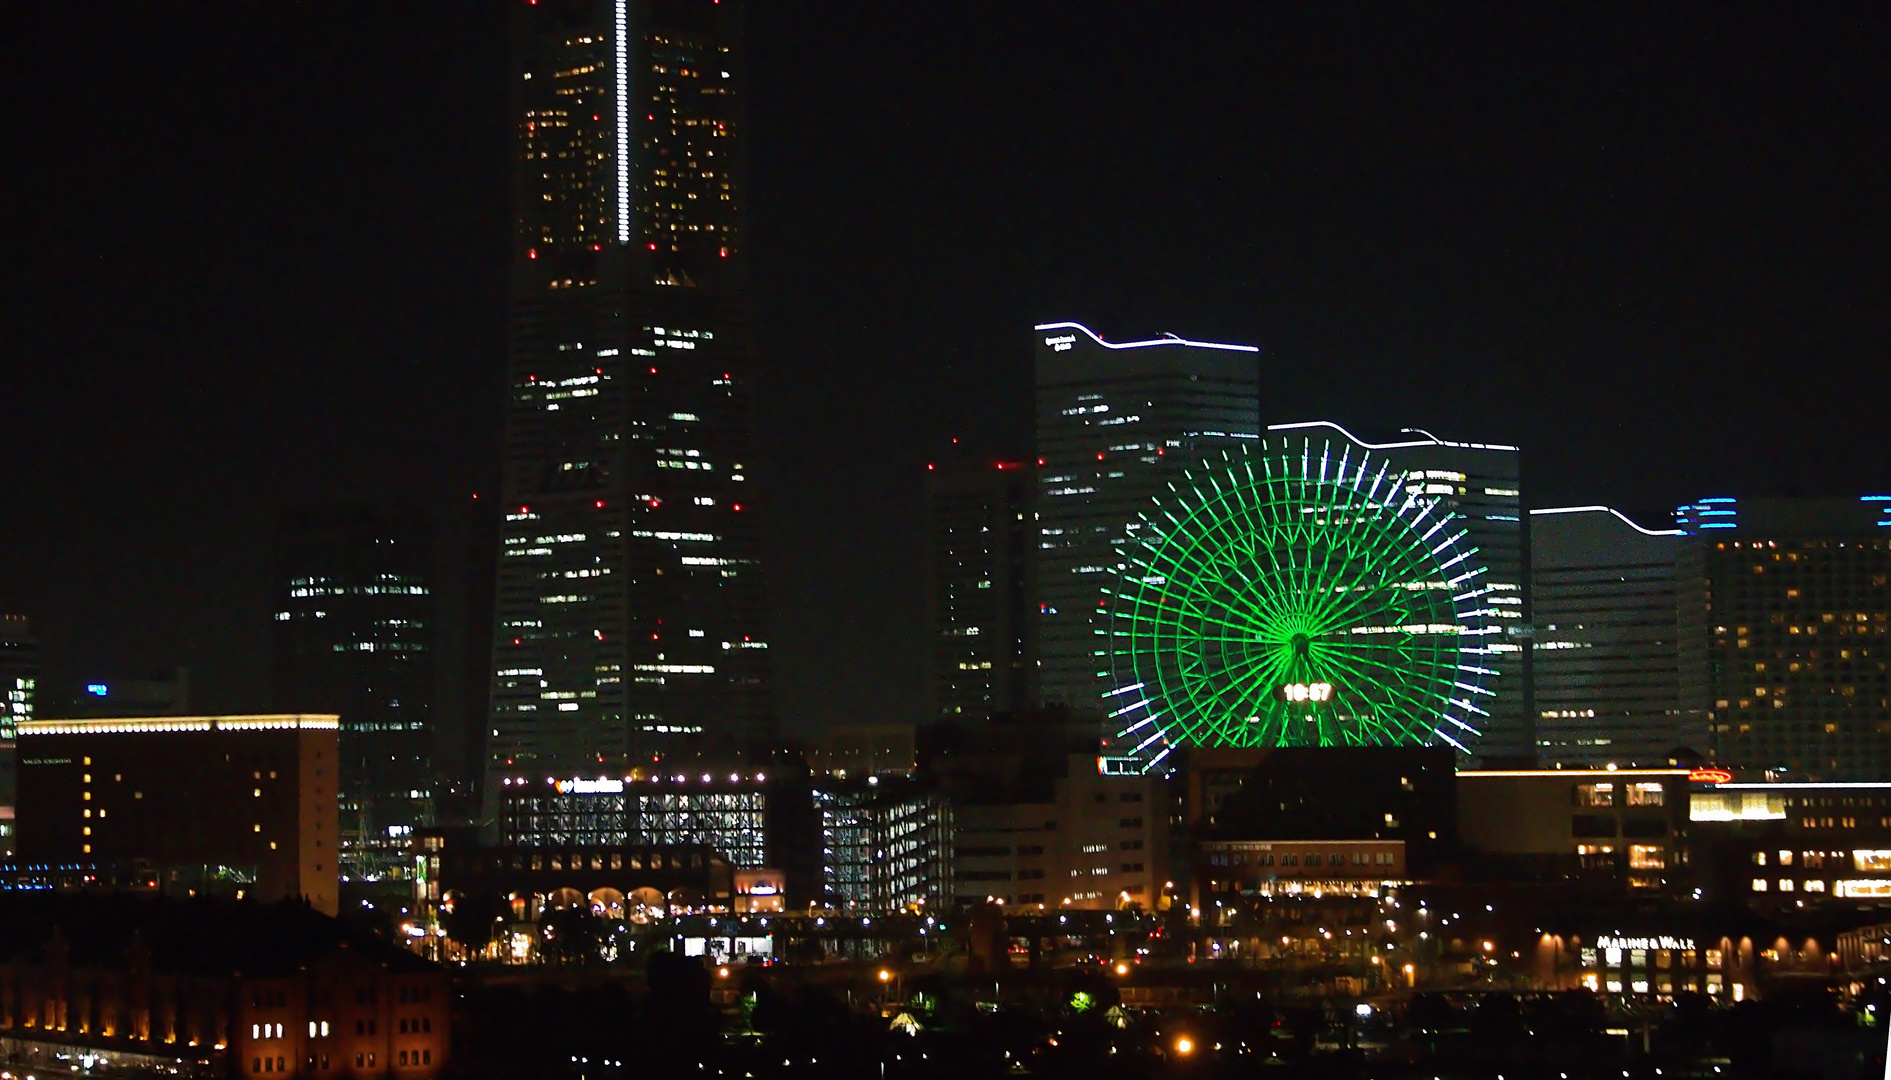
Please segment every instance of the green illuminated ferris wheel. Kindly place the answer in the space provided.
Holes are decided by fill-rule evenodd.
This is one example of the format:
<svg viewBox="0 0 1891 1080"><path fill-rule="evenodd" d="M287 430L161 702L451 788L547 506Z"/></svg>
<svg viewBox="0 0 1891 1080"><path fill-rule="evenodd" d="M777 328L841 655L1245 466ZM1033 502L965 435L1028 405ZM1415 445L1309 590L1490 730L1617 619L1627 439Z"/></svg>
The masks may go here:
<svg viewBox="0 0 1891 1080"><path fill-rule="evenodd" d="M1152 768L1177 745L1237 747L1402 744L1448 745L1467 752L1478 737L1490 668L1478 664L1487 655L1483 573L1460 519L1422 484L1351 444L1299 437L1235 449L1193 468L1132 527L1120 581L1111 591L1110 691L1104 698L1121 746Z"/></svg>

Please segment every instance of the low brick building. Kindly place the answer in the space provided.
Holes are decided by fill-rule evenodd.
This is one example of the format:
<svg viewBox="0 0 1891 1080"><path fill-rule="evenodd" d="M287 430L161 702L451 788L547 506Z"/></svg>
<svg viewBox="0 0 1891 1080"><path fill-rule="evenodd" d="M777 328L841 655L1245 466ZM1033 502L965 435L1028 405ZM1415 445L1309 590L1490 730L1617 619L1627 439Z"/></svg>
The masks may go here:
<svg viewBox="0 0 1891 1080"><path fill-rule="evenodd" d="M200 898L183 902L152 895L0 895L0 1052L14 1068L51 1067L60 1055L128 1070L158 1070L196 1076L396 1077L405 1080L431 1080L448 1061L451 994L447 973L408 952L353 934L301 903L259 904Z"/></svg>

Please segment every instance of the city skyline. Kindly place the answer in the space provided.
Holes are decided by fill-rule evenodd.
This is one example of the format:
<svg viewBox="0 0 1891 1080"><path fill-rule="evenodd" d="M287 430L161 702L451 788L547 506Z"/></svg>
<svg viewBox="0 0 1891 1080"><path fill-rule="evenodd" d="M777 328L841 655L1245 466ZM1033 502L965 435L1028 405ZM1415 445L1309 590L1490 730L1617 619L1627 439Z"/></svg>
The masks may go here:
<svg viewBox="0 0 1891 1080"><path fill-rule="evenodd" d="M832 719L916 715L925 678L919 472L950 435L1007 458L1028 448L1029 357L1019 327L1080 319L1112 339L1162 333L1260 343L1263 381L1283 412L1369 429L1407 424L1525 447L1531 506L1607 503L1653 524L1696 492L1842 494L1884 488L1885 452L1838 437L1872 430L1887 376L1875 359L1884 317L1870 306L1887 218L1859 138L1884 111L1883 74L1869 62L1884 19L1795 12L1764 28L1776 66L1755 71L1737 61L1758 17L1727 16L1721 37L1689 38L1686 18L1643 15L1636 43L1610 36L1605 15L1487 21L1468 34L1414 17L1371 30L1313 13L1137 19L1112 10L1075 29L1054 10L1006 15L1015 74L979 80L939 59L908 66L911 39L939 42L939 56L980 54L976 21L842 6L825 13L750 12L751 82L771 87L754 116L757 353L777 358L760 376L761 432L778 509L767 542L799 629L780 642L784 727L801 733ZM8 320L30 413L4 435L20 546L0 578L0 609L32 616L53 686L86 672L190 668L204 708L251 707L267 695L267 651L248 639L268 616L266 512L339 492L462 510L473 491L495 498L502 363L506 198L505 13L496 3L453 20L378 11L370 29L289 15L134 14L103 35L70 12L34 11L16 76L63 88L66 117L17 162L34 214L8 268ZM1262 47L1266 65L1161 62L1111 89L1138 39L1226 60ZM1538 56L1535 68L1441 72L1425 50ZM250 93L229 96L188 74L229 53ZM943 154L995 178L988 191L941 185ZM60 76L98 49L114 79L94 87ZM1204 95L1230 102L1220 129L1192 117L1185 104ZM1126 222L1108 212L1141 190L1164 194ZM1557 137L1540 136L1533 110L1513 101L1570 119ZM1044 74L1025 59L1051 39L1066 45ZM859 100L858 79L903 71L871 99ZM268 66L232 43L265 41ZM182 164L167 149L182 141L202 154ZM379 113L403 118L384 129L354 121ZM1422 93L1379 94L1389 77ZM834 686L834 670L872 673Z"/></svg>
<svg viewBox="0 0 1891 1080"><path fill-rule="evenodd" d="M22 7L0 49L21 122L5 164L15 235L0 253L0 344L10 407L0 427L0 1062L12 1072L341 1080L513 1077L1459 1076L1891 1075L1891 626L1890 259L1891 6L1277 5L709 0L333 0L325 4Z"/></svg>

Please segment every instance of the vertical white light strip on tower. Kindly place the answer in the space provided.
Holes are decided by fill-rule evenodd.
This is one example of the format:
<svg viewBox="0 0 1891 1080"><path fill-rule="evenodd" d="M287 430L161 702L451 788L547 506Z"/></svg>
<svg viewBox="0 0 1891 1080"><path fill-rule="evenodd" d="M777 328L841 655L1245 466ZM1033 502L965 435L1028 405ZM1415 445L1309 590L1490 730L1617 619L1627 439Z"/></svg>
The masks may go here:
<svg viewBox="0 0 1891 1080"><path fill-rule="evenodd" d="M630 243L630 186L629 91L628 68L629 53L627 7L629 0L614 0L616 132L617 239L621 243Z"/></svg>

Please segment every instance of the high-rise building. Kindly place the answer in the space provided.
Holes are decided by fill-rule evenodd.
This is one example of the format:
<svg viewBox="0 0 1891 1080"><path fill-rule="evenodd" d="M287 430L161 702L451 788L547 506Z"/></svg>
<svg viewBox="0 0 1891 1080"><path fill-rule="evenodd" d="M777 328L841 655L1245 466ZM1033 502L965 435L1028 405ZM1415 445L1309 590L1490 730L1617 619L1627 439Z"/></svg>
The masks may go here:
<svg viewBox="0 0 1891 1080"><path fill-rule="evenodd" d="M1700 733L1686 730L1679 707L1678 640L1675 565L1683 535L1679 529L1646 529L1618 511L1600 505L1531 510L1530 523L1531 598L1535 631L1531 646L1537 753L1543 767L1661 766L1675 749L1700 744Z"/></svg>
<svg viewBox="0 0 1891 1080"><path fill-rule="evenodd" d="M1032 610L1036 531L1031 504L1033 472L1021 463L1001 461L981 464L939 463L928 466L928 587L934 699L931 714L935 720L978 719L988 714L1032 708L1035 698L1037 621Z"/></svg>
<svg viewBox="0 0 1891 1080"><path fill-rule="evenodd" d="M767 742L773 729L756 486L747 296L740 2L715 0L548 0L513 6L514 216L510 361L488 754L488 802L499 776L524 768L541 775L649 762L669 751L742 752Z"/></svg>
<svg viewBox="0 0 1891 1080"><path fill-rule="evenodd" d="M0 703L0 807L11 808L14 803L17 773L16 727L19 723L33 719L35 714L40 660L39 646L31 631L28 619L20 615L0 615L0 694L5 696ZM5 839L0 846L11 852L11 821L7 820L4 829Z"/></svg>
<svg viewBox="0 0 1891 1080"><path fill-rule="evenodd" d="M275 706L285 712L326 712L341 716L339 807L344 877L371 881L401 873L414 829L433 824L434 597L431 586L432 553L428 528L414 519L359 507L289 515L278 534L272 651Z"/></svg>
<svg viewBox="0 0 1891 1080"><path fill-rule="evenodd" d="M1170 335L1143 341L1109 342L1076 322L1036 325L1036 437L1039 461L1037 515L1039 553L1037 570L1039 686L1043 702L1101 716L1100 701L1108 686L1109 593L1142 510L1189 466L1215 449L1260 435L1258 348L1254 346L1193 341Z"/></svg>
<svg viewBox="0 0 1891 1080"><path fill-rule="evenodd" d="M1319 429L1336 433L1406 473L1409 493L1434 500L1454 513L1485 572L1479 580L1483 595L1461 646L1484 671L1483 687L1492 693L1479 698L1479 707L1486 713L1471 753L1481 761L1513 763L1534 757L1535 743L1523 653L1530 623L1530 605L1525 568L1525 525L1522 519L1519 449L1511 445L1444 440L1422 429L1404 429L1401 439L1368 443L1333 422L1315 421L1268 426L1271 434Z"/></svg>
<svg viewBox="0 0 1891 1080"><path fill-rule="evenodd" d="M1688 722L1702 724L1718 765L1812 781L1882 781L1891 777L1891 640L1887 636L1891 597L1891 495L1861 498L1703 499L1678 509L1677 523L1689 536L1678 559L1681 706Z"/></svg>

